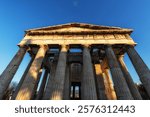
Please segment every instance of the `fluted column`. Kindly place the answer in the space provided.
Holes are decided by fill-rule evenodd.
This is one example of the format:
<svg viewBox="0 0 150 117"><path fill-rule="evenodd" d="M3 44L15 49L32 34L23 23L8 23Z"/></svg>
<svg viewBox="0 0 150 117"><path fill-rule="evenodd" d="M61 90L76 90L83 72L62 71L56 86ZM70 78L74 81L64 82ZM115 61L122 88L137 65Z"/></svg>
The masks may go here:
<svg viewBox="0 0 150 117"><path fill-rule="evenodd" d="M95 69L96 77L96 81L97 95L99 100L106 100L107 98L105 92L104 78L102 72L101 65L99 64L95 64Z"/></svg>
<svg viewBox="0 0 150 117"><path fill-rule="evenodd" d="M97 96L96 89L94 76L92 63L91 58L91 56L89 50L88 45L85 45L83 49L83 77L81 83L81 99L86 100L96 100L97 98Z"/></svg>
<svg viewBox="0 0 150 117"><path fill-rule="evenodd" d="M47 83L44 94L43 93L43 98L41 99L46 100L50 100L51 98L51 92L53 91L51 91L53 87L55 80L54 78L56 77L54 77L55 75L57 63L55 62L51 62L50 65L50 73Z"/></svg>
<svg viewBox="0 0 150 117"><path fill-rule="evenodd" d="M150 96L150 71L148 67L144 62L140 56L136 51L134 48L135 47L129 47L127 50L127 52L134 67L137 73L138 74L143 85L146 90L147 94L148 92L149 98Z"/></svg>
<svg viewBox="0 0 150 117"><path fill-rule="evenodd" d="M104 58L101 64L101 66L103 74L102 74L104 78L105 92L106 95L108 100L116 100L117 99L113 84L111 77L109 73L109 71L108 62L106 58Z"/></svg>
<svg viewBox="0 0 150 117"><path fill-rule="evenodd" d="M20 48L9 64L3 72L0 77L0 98L1 100L6 90L13 78L18 69L21 62L26 52L26 49L22 47L20 47Z"/></svg>
<svg viewBox="0 0 150 117"><path fill-rule="evenodd" d="M35 90L37 86L37 82L39 81L38 76L41 66L47 50L48 48L48 46L44 45L40 46L40 47L32 64L27 74L21 87L16 97L17 100L27 100L32 99L33 95L34 97Z"/></svg>
<svg viewBox="0 0 150 117"><path fill-rule="evenodd" d="M109 100L116 100L117 99L116 95L113 84L112 79L110 77L108 68L107 70L106 68L104 72L105 78L104 80L105 86L107 97Z"/></svg>
<svg viewBox="0 0 150 117"><path fill-rule="evenodd" d="M115 89L117 96L118 99L121 100L128 100L133 99L132 95L131 95L130 91L126 82L123 74L120 67L119 66L117 59L114 52L113 51L112 47L111 46L107 46L105 49L106 55L108 60L108 64L112 75L112 77L114 84Z"/></svg>
<svg viewBox="0 0 150 117"><path fill-rule="evenodd" d="M42 98L44 91L47 79L48 75L48 70L46 69L42 80L41 85L39 89L38 94L36 98L38 100L42 99Z"/></svg>
<svg viewBox="0 0 150 117"><path fill-rule="evenodd" d="M70 80L69 75L70 77L69 72L69 65L67 65L66 70L65 82L64 87L65 85L64 90L64 100L69 100L70 98Z"/></svg>
<svg viewBox="0 0 150 117"><path fill-rule="evenodd" d="M38 73L37 80L34 87L34 92L32 93L31 100L32 100L36 99L37 93L36 95L37 91L38 85L41 78L41 76L43 72L43 67L42 65ZM43 64L43 63L42 62L42 64Z"/></svg>
<svg viewBox="0 0 150 117"><path fill-rule="evenodd" d="M26 75L27 75L28 72L30 67L31 67L31 65L34 59L34 57L31 57L31 59L22 77L18 84L12 97L12 99L13 101L16 97L20 88L21 87Z"/></svg>
<svg viewBox="0 0 150 117"><path fill-rule="evenodd" d="M50 99L53 100L61 100L63 99L64 87L65 77L66 69L67 53L67 47L66 45L62 45L61 51L60 52L57 66L54 79L53 82L52 89L49 91L51 91L50 94Z"/></svg>
<svg viewBox="0 0 150 117"><path fill-rule="evenodd" d="M120 55L118 58L119 63L121 67L123 73L125 77L125 79L129 88L132 95L135 100L141 100L142 98L137 88L134 83L134 81L133 81L131 76L130 73L129 73L127 68L123 60L123 55Z"/></svg>

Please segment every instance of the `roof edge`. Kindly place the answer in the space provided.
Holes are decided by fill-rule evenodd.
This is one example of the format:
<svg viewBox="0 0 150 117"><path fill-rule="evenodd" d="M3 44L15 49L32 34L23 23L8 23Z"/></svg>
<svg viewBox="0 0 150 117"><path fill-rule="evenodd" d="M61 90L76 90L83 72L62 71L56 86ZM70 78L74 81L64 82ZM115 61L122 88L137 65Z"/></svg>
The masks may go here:
<svg viewBox="0 0 150 117"><path fill-rule="evenodd" d="M83 23L74 22L72 23L61 24L49 26L37 28L29 29L30 30L25 30L25 32L29 32L35 30L41 30L46 29L44 30L48 29L52 29L50 30L57 29L67 27L71 27L69 26L76 27L80 27L94 29L119 29L120 30L125 29L131 31L133 31L133 29L125 28L111 26L97 25L93 24Z"/></svg>

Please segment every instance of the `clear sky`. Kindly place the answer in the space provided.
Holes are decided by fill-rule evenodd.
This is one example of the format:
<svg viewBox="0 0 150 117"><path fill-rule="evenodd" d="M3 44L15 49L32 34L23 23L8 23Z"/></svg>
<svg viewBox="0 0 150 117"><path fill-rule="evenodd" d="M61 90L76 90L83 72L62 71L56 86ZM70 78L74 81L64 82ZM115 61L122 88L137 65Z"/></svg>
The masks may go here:
<svg viewBox="0 0 150 117"><path fill-rule="evenodd" d="M76 22L96 24L100 25L113 26L117 26L125 28L130 28L134 29L132 37L137 44L136 49L143 59L148 66L150 66L150 0L0 0L0 74L1 74L18 50L17 44L21 41L24 35L24 30L32 28L47 26L72 22ZM27 54L24 60L15 76L14 81L18 81L21 77L23 71L27 65L29 58ZM125 55L125 61L132 76L135 82L139 82L139 79L128 57Z"/></svg>

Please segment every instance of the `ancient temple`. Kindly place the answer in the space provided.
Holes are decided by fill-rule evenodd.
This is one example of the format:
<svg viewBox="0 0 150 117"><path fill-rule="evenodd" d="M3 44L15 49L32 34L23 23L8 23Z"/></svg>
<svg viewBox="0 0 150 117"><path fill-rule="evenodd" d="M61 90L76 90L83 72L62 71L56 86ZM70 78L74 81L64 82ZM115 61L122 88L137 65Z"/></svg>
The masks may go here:
<svg viewBox="0 0 150 117"><path fill-rule="evenodd" d="M135 49L136 44L130 36L133 30L122 28L116 27L102 26L89 24L79 23L70 23L68 24L58 25L38 28L34 29L26 30L25 35L22 41L18 44L19 50L8 65L0 77L0 98L1 100L6 90L13 78L19 67L24 56L28 51L31 59L22 77L13 95L12 99L21 100L28 100L32 99L45 100L68 100L72 99L91 100L116 100L114 99L123 100L141 100L142 98L125 64L123 59L125 53L127 53L149 97L150 97L150 71L148 67L144 62Z"/></svg>

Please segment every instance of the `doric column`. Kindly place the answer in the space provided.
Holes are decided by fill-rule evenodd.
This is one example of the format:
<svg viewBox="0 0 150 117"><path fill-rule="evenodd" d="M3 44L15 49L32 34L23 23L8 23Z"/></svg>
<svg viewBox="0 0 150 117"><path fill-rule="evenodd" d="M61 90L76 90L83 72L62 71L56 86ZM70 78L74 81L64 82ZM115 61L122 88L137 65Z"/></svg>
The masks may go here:
<svg viewBox="0 0 150 117"><path fill-rule="evenodd" d="M111 77L109 73L109 71L108 62L106 58L104 58L101 64L102 72L103 77L104 79L105 93L108 100L116 100L117 99L113 84Z"/></svg>
<svg viewBox="0 0 150 117"><path fill-rule="evenodd" d="M28 72L30 67L31 67L31 65L34 59L34 57L32 56L30 61L21 79L18 84L12 97L12 99L13 101L16 97L19 91L20 87L21 87L26 75L27 75Z"/></svg>
<svg viewBox="0 0 150 117"><path fill-rule="evenodd" d="M42 98L44 91L47 79L48 75L48 70L46 69L42 80L41 85L39 89L38 94L36 98L38 100L42 99Z"/></svg>
<svg viewBox="0 0 150 117"><path fill-rule="evenodd" d="M105 92L104 78L103 75L100 63L99 64L95 64L95 69L96 77L96 81L97 95L99 100L106 100L107 98Z"/></svg>
<svg viewBox="0 0 150 117"><path fill-rule="evenodd" d="M32 100L36 99L37 93L36 95L37 91L38 85L41 78L41 76L43 72L43 67L42 65L38 73L37 80L35 84L34 89L35 90L32 94L31 99ZM43 66L43 63L42 64Z"/></svg>
<svg viewBox="0 0 150 117"><path fill-rule="evenodd" d="M17 71L22 60L26 52L26 49L22 47L20 47L19 51L18 51L9 64L3 72L0 77L0 98L1 100L6 90L14 76Z"/></svg>
<svg viewBox="0 0 150 117"><path fill-rule="evenodd" d="M123 59L123 55L120 55L118 58L119 63L123 73L125 77L125 79L129 88L132 95L135 100L141 100L142 98L137 88L134 83L134 81L133 81L131 76L130 73L129 73L127 68L125 64Z"/></svg>
<svg viewBox="0 0 150 117"><path fill-rule="evenodd" d="M105 89L107 97L109 100L116 100L117 99L116 95L113 84L112 79L110 77L108 68L107 70L106 68L104 72L105 80L104 78L105 87L106 91Z"/></svg>
<svg viewBox="0 0 150 117"><path fill-rule="evenodd" d="M52 88L50 91L51 91L50 94L50 99L53 100L61 100L63 99L64 87L65 77L66 69L67 53L67 47L66 45L62 45L61 51L60 52L57 66L54 79L52 85L51 89Z"/></svg>
<svg viewBox="0 0 150 117"><path fill-rule="evenodd" d="M38 78L39 74L38 76L42 63L44 58L47 50L48 48L48 46L44 45L40 46L40 47L32 64L27 74L21 87L16 97L17 100L27 100L32 99L33 95L34 97L35 90L37 86L37 82L40 80Z"/></svg>
<svg viewBox="0 0 150 117"><path fill-rule="evenodd" d="M96 89L94 76L92 63L91 58L91 57L88 46L86 44L83 49L83 77L81 83L81 99L86 100L96 100L97 98L97 96Z"/></svg>
<svg viewBox="0 0 150 117"><path fill-rule="evenodd" d="M69 75L70 77L69 73L70 69L69 71L70 66L68 65L67 64L66 71L65 82L64 87L65 85L64 90L64 98L62 99L67 100L71 99L70 98L70 80Z"/></svg>
<svg viewBox="0 0 150 117"><path fill-rule="evenodd" d="M148 67L144 62L140 56L139 55L134 48L135 47L129 47L127 51L128 54L134 67L136 70L136 71L139 76L141 81L147 92L150 98L150 71Z"/></svg>
<svg viewBox="0 0 150 117"><path fill-rule="evenodd" d="M128 87L123 74L120 67L119 66L117 59L114 52L113 51L112 47L111 46L107 46L105 49L106 55L108 60L108 64L112 75L112 77L114 84L115 89L117 96L118 99L121 100L128 100L133 99L133 98Z"/></svg>
<svg viewBox="0 0 150 117"><path fill-rule="evenodd" d="M53 87L55 81L54 78L56 70L57 63L55 62L51 62L50 65L50 73L47 83L44 94L42 99L45 100L49 100L52 98L50 96L52 95L49 93L53 92L51 91Z"/></svg>

